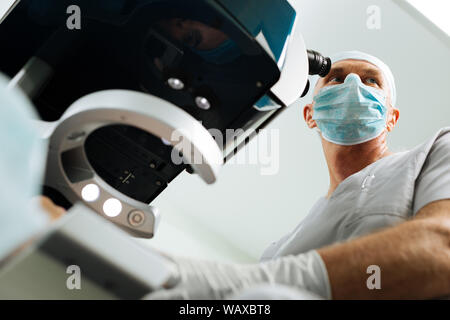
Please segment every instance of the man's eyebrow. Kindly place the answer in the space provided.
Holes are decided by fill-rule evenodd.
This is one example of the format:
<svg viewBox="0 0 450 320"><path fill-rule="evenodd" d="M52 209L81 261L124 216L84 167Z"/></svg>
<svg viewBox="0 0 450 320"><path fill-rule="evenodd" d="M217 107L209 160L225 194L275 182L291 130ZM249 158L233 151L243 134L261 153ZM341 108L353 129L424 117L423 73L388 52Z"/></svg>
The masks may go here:
<svg viewBox="0 0 450 320"><path fill-rule="evenodd" d="M333 74L340 73L341 73L345 71L346 70L342 67L335 67L337 68L332 68L330 71L330 73L335 73Z"/></svg>
<svg viewBox="0 0 450 320"><path fill-rule="evenodd" d="M369 75L377 75L382 76L382 73L379 69L375 68L369 68L371 67L363 69L361 73L363 73ZM330 73L336 74L338 73L342 73L346 71L346 68L341 67L337 67L331 69Z"/></svg>
<svg viewBox="0 0 450 320"><path fill-rule="evenodd" d="M372 68L367 68L362 71L362 73L367 75L378 76L382 77L383 76L382 72L378 69Z"/></svg>
<svg viewBox="0 0 450 320"><path fill-rule="evenodd" d="M383 82L384 82L384 79L382 71L376 68L367 67L360 71L362 75L375 77L379 80ZM332 68L326 78L327 79L328 79L332 76L338 75L346 72L346 68L342 67L335 67L337 68Z"/></svg>

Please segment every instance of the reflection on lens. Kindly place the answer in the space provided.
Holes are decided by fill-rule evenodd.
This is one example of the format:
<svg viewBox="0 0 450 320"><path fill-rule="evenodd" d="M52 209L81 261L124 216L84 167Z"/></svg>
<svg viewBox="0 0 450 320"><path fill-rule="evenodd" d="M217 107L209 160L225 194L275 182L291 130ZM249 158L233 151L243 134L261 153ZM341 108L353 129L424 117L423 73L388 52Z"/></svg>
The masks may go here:
<svg viewBox="0 0 450 320"><path fill-rule="evenodd" d="M196 97L195 101L197 106L202 109L205 110L206 110L210 109L211 105L208 99L204 97L198 96L200 97Z"/></svg>
<svg viewBox="0 0 450 320"><path fill-rule="evenodd" d="M167 82L170 87L175 90L180 90L184 89L185 85L184 84L180 79L174 78L169 78Z"/></svg>
<svg viewBox="0 0 450 320"><path fill-rule="evenodd" d="M165 145L170 146L171 144L171 142L163 138L161 138L162 143Z"/></svg>

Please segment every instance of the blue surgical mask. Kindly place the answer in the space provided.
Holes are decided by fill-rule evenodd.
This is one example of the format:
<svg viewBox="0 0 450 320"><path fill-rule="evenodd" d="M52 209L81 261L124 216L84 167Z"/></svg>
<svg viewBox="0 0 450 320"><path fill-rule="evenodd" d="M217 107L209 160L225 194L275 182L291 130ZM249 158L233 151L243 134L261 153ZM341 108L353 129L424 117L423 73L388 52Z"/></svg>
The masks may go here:
<svg viewBox="0 0 450 320"><path fill-rule="evenodd" d="M339 85L328 86L320 90L314 99L315 100L313 117L324 139L339 145L354 145L369 141L377 137L385 130L388 110L386 106L386 95L382 90L369 86L363 84L359 76L355 74L349 74L346 78L344 83Z"/></svg>

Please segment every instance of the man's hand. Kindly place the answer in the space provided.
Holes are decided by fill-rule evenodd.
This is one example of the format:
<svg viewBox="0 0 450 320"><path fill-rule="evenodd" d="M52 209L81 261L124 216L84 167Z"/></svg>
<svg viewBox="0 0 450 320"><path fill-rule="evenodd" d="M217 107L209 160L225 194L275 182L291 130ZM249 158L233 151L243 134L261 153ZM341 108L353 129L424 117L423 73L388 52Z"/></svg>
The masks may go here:
<svg viewBox="0 0 450 320"><path fill-rule="evenodd" d="M39 196L32 199L32 201L34 201L38 203L44 210L48 215L51 221L54 221L60 218L66 211L65 209L61 207L54 204L52 200L47 197L43 196Z"/></svg>
<svg viewBox="0 0 450 320"><path fill-rule="evenodd" d="M187 259L173 259L179 267L180 282L175 288L150 294L147 298L154 299L223 299L244 289L260 284L279 284L306 290L325 298L344 299L429 299L450 295L450 199L429 204L418 213L416 218L401 225L350 241L295 256L286 256L263 263L252 265L243 265L196 261ZM378 265L381 270L381 290L367 288L367 268L372 265Z"/></svg>
<svg viewBox="0 0 450 320"><path fill-rule="evenodd" d="M416 218L391 228L341 244L323 248L318 251L326 265L334 299L431 299L450 295L450 200L443 200L428 204L417 213ZM381 271L381 289L368 289L367 280L369 276L367 269L371 264L379 267Z"/></svg>
<svg viewBox="0 0 450 320"><path fill-rule="evenodd" d="M177 264L179 283L173 288L155 292L144 298L151 299L171 299L175 300L184 299L225 299L240 293L244 290L263 284L288 286L294 288L309 291L308 295L303 293L303 297L313 298L328 298L330 289L323 262L315 250L298 256L289 256L262 263L245 265L195 260L183 258L171 258Z"/></svg>

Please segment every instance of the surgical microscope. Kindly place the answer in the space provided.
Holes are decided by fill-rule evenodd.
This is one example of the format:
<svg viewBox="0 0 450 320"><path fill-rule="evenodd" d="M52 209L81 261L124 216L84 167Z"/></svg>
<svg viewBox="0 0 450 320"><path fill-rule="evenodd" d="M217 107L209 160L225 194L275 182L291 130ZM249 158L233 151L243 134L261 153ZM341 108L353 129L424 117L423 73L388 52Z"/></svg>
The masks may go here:
<svg viewBox="0 0 450 320"><path fill-rule="evenodd" d="M68 210L67 214L5 266L0 266L0 297L57 299L102 298L138 299L152 290L177 282L171 276L171 263L159 255L139 246L131 237L153 238L160 219L160 212L151 203L183 170L198 176L209 185L219 179L219 169L275 118L309 90L308 75L327 76L331 67L331 60L306 47L298 25L302 15L285 0L18 0L5 17L0 17L0 70L11 78L9 87L21 89L33 103L42 120L32 122L48 146L47 167L41 193ZM66 289L67 269L70 265L79 266L86 281L81 291ZM228 137L230 128L234 135Z"/></svg>

